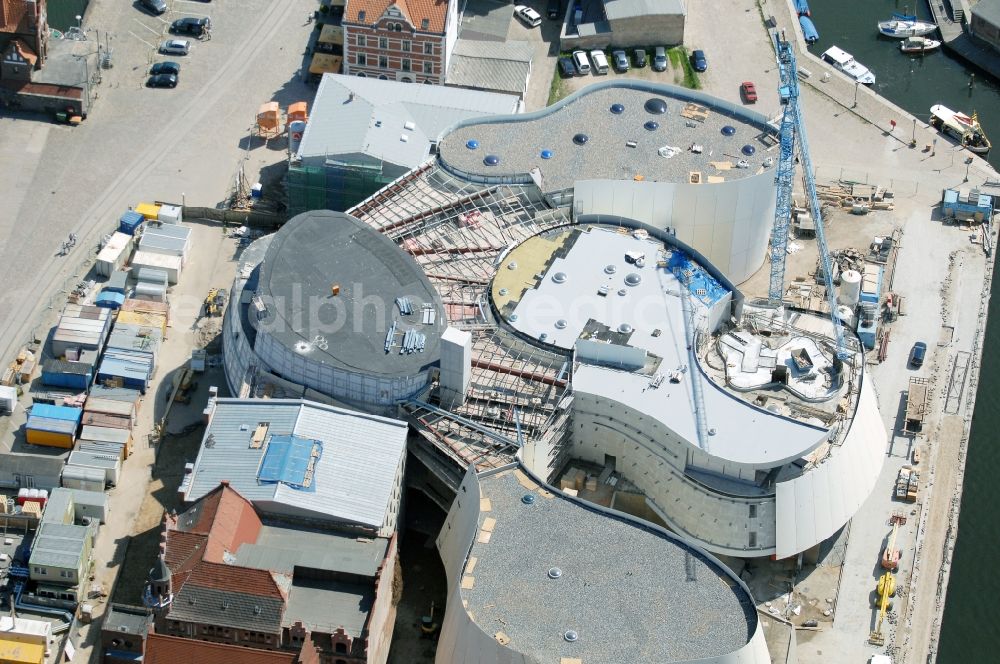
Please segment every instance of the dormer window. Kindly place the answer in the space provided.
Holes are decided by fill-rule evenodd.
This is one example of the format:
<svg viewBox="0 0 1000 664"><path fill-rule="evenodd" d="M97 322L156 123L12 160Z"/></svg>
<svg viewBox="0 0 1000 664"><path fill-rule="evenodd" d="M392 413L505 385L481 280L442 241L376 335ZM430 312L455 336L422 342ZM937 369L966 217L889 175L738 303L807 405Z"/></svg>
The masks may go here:
<svg viewBox="0 0 1000 664"><path fill-rule="evenodd" d="M358 13L358 18L359 22L364 22L366 16L366 12L364 10L360 10Z"/></svg>
<svg viewBox="0 0 1000 664"><path fill-rule="evenodd" d="M425 18L424 17L421 21L421 29L426 30L429 28L429 19Z"/></svg>

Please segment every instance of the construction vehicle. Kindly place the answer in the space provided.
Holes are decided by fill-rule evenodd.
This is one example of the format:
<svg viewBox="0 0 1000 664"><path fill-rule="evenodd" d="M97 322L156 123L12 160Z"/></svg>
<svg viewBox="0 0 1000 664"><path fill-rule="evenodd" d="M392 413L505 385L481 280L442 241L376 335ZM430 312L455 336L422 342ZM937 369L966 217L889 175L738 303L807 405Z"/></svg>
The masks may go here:
<svg viewBox="0 0 1000 664"><path fill-rule="evenodd" d="M213 317L222 315L225 306L226 292L224 289L211 288L204 301L204 311L206 316Z"/></svg>
<svg viewBox="0 0 1000 664"><path fill-rule="evenodd" d="M881 558L881 567L892 572L897 572L900 558L900 552L895 546L900 520L894 515L891 519L893 527L891 536Z"/></svg>
<svg viewBox="0 0 1000 664"><path fill-rule="evenodd" d="M194 376L194 372L189 368L185 367L179 373L175 374L173 381L173 401L179 403L186 404L190 403L192 393L197 390L198 383L193 380Z"/></svg>
<svg viewBox="0 0 1000 664"><path fill-rule="evenodd" d="M768 300L774 306L780 305L784 292L784 280L788 238L793 206L792 193L794 177L796 137L806 191L811 210L829 308L836 336L836 359L843 362L848 356L844 331L837 315L837 306L830 255L825 235L824 225L805 128L805 124L799 101L798 70L792 44L776 30L773 36L776 48L776 59L780 76L779 95L783 110L779 131L779 154L776 177L777 191L774 223L772 231L770 256L771 265Z"/></svg>
<svg viewBox="0 0 1000 664"><path fill-rule="evenodd" d="M869 643L874 645L881 646L885 644L885 638L882 632L882 624L887 613L891 608L890 598L895 595L896 584L894 575L890 572L885 572L879 579L877 586L877 595L878 615L875 630L870 633L869 639Z"/></svg>

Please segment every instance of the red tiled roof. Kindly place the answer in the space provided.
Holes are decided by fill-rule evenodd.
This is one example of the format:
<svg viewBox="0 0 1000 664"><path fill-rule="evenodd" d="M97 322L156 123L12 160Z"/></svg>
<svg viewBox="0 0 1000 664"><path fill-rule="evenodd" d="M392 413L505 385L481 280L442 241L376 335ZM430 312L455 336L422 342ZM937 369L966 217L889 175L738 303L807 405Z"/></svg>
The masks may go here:
<svg viewBox="0 0 1000 664"><path fill-rule="evenodd" d="M26 12L27 7L23 0L0 0L0 32L4 32L11 33L16 32Z"/></svg>
<svg viewBox="0 0 1000 664"><path fill-rule="evenodd" d="M281 600L286 599L269 571L207 562L201 562L191 573L186 583L195 586L259 596L269 597Z"/></svg>
<svg viewBox="0 0 1000 664"><path fill-rule="evenodd" d="M445 32L449 0L351 0L348 4L345 17L348 22L372 25L379 20L390 6L396 5L407 18L416 30L440 33ZM422 23L424 19L428 19L428 28L423 28ZM359 20L359 14L364 11L364 20Z"/></svg>
<svg viewBox="0 0 1000 664"><path fill-rule="evenodd" d="M172 530L167 535L165 558L168 567L173 574L189 568L201 560L205 546L207 536L201 534Z"/></svg>
<svg viewBox="0 0 1000 664"><path fill-rule="evenodd" d="M181 526L181 530L168 530L168 540L178 532L205 536L207 539L202 559L211 562L222 562L225 551L235 553L243 543L254 543L259 535L261 523L251 502L226 484L223 484L205 496L184 514L180 515L175 521L186 524L186 516L194 514L197 519L193 524Z"/></svg>
<svg viewBox="0 0 1000 664"><path fill-rule="evenodd" d="M227 644L204 641L152 633L147 638L144 660L144 664L294 664L297 656L293 653L270 651Z"/></svg>

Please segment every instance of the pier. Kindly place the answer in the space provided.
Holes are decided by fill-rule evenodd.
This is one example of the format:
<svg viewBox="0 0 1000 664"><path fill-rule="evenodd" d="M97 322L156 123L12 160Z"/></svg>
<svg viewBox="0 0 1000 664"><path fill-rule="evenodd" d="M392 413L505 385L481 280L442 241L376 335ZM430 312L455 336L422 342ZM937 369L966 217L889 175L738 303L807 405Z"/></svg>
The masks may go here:
<svg viewBox="0 0 1000 664"><path fill-rule="evenodd" d="M1000 80L1000 53L977 41L965 29L964 24L967 20L970 10L969 0L928 0L928 6L941 35L943 47L975 67Z"/></svg>

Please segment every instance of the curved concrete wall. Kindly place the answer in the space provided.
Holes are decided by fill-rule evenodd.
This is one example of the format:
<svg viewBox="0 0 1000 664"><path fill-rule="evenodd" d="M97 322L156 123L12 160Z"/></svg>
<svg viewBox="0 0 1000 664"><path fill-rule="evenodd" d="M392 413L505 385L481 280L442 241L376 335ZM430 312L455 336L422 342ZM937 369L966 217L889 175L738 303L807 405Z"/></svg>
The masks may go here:
<svg viewBox="0 0 1000 664"><path fill-rule="evenodd" d="M447 607L437 648L435 664L543 664L531 656L514 651L500 644L474 621L462 605L461 580L472 545L478 531L480 484L474 469L471 465L461 485L437 540L437 545L446 573L448 588ZM700 659L687 664L771 664L762 626L758 620L750 640L742 649L720 656ZM673 538L677 536L652 524L598 505L583 503L585 508L614 515L619 518L635 522L636 526L660 532L664 537ZM708 554L703 555L730 576L733 583L739 585L750 596L750 591L742 580L718 560ZM549 491L561 493L522 465L521 469ZM567 501L582 502L567 496Z"/></svg>
<svg viewBox="0 0 1000 664"><path fill-rule="evenodd" d="M574 217L607 215L624 217L658 228L671 230L678 239L697 250L734 283L741 283L754 274L764 263L775 210L774 171L766 170L758 175L712 184L698 184L609 180L581 180L576 182L574 193Z"/></svg>

